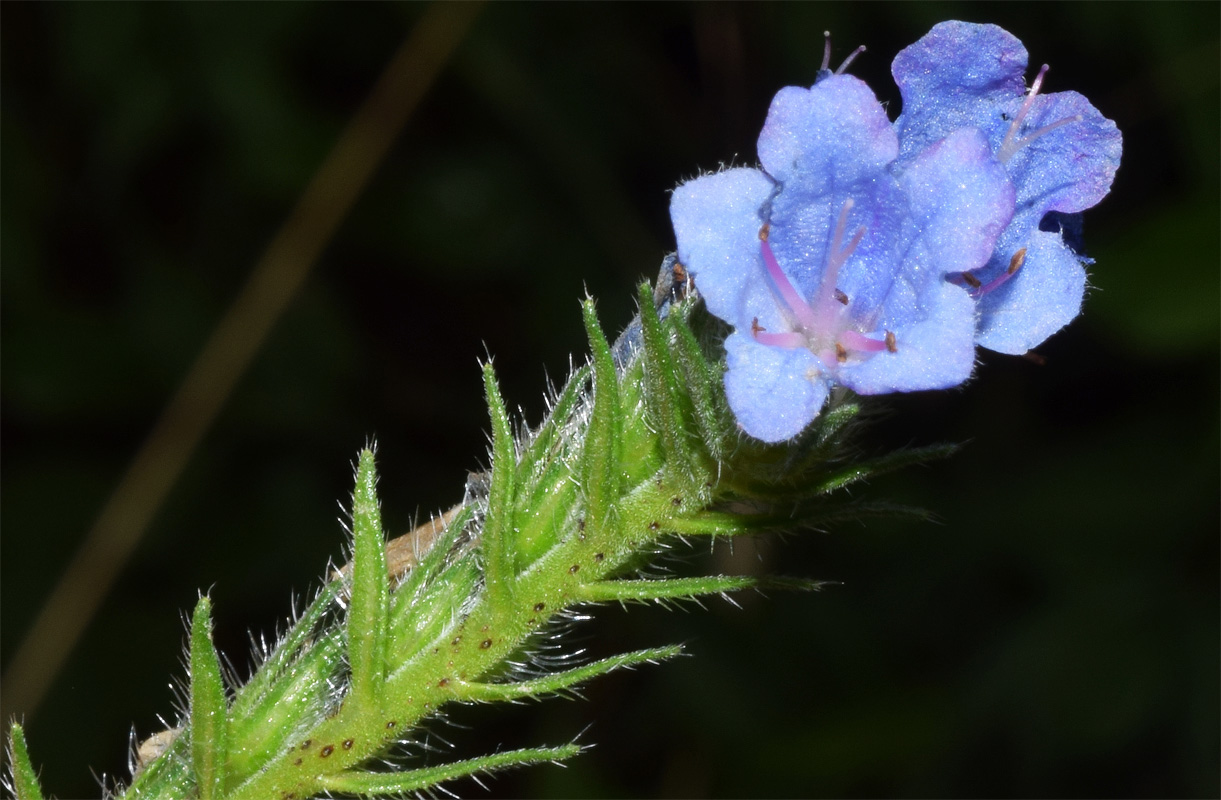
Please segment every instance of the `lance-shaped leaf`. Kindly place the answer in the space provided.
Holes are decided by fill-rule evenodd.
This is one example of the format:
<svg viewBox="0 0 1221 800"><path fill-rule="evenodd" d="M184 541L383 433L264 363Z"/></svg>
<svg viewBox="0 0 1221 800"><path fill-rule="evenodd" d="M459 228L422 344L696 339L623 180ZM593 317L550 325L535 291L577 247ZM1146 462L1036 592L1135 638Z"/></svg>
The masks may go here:
<svg viewBox="0 0 1221 800"><path fill-rule="evenodd" d="M39 784L38 778L30 760L22 726L14 722L10 732L10 768L17 800L42 800L43 796Z"/></svg>
<svg viewBox="0 0 1221 800"><path fill-rule="evenodd" d="M512 523L512 503L515 492L515 445L507 410L497 384L494 371L490 362L483 366L485 388L492 428L492 472L485 523L481 545L485 560L484 569L489 596L496 600L507 601L512 595L517 574L516 557L516 543Z"/></svg>
<svg viewBox="0 0 1221 800"><path fill-rule="evenodd" d="M580 482L584 491L589 521L599 532L612 523L611 515L619 496L619 478L621 455L620 417L617 374L610 346L598 322L593 301L588 299L582 305L584 322L591 349L594 373L593 384L593 408L585 435L580 470Z"/></svg>
<svg viewBox="0 0 1221 800"><path fill-rule="evenodd" d="M193 615L190 633L190 741L192 766L201 800L224 797L228 741L227 704L218 656L214 648L211 635L210 600L206 596L200 598Z"/></svg>
<svg viewBox="0 0 1221 800"><path fill-rule="evenodd" d="M360 455L353 498L352 519L354 540L350 607L347 618L347 643L352 685L351 699L365 708L375 709L380 707L385 679L387 626L389 601L389 577L386 565L385 546L376 491L376 474L373 451L365 449Z"/></svg>
<svg viewBox="0 0 1221 800"><path fill-rule="evenodd" d="M481 702L499 702L535 698L567 689L579 683L620 668L628 668L645 663L652 663L678 656L682 651L681 646L669 646L625 653L576 668L524 681L508 683L459 683L455 691L460 699Z"/></svg>
<svg viewBox="0 0 1221 800"><path fill-rule="evenodd" d="M668 469L679 480L689 482L693 473L695 456L688 437L689 430L687 408L689 401L681 387L662 322L653 305L653 291L646 281L639 288L640 313L644 351L646 392L645 399L650 415L660 434Z"/></svg>
<svg viewBox="0 0 1221 800"><path fill-rule="evenodd" d="M515 750L432 767L395 773L350 772L320 777L318 783L329 792L367 797L396 796L432 787L443 782L480 773L488 773L514 767L564 760L578 754L582 750L578 745L571 744L553 748L538 748Z"/></svg>
<svg viewBox="0 0 1221 800"><path fill-rule="evenodd" d="M620 602L677 599L692 599L700 596L725 593L755 587L759 580L749 576L705 576L692 578L623 580L607 580L580 586L577 591L580 600L588 602Z"/></svg>

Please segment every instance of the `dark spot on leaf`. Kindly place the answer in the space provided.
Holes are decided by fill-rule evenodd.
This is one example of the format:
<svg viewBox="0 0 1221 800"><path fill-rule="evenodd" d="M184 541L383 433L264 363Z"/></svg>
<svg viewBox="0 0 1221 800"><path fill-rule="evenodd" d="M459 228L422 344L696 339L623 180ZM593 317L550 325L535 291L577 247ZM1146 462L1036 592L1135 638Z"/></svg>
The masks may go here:
<svg viewBox="0 0 1221 800"><path fill-rule="evenodd" d="M342 745L344 750L350 750L354 743L354 739L348 738L350 739L345 740Z"/></svg>
<svg viewBox="0 0 1221 800"><path fill-rule="evenodd" d="M599 562L603 561L605 557L603 553L596 553L594 556L594 561Z"/></svg>
<svg viewBox="0 0 1221 800"><path fill-rule="evenodd" d="M573 564L569 569L570 574L574 574L579 570L580 566L579 564Z"/></svg>
<svg viewBox="0 0 1221 800"><path fill-rule="evenodd" d="M333 753L334 749L334 745L325 745L320 751L320 757L325 758L329 757Z"/></svg>
<svg viewBox="0 0 1221 800"><path fill-rule="evenodd" d="M309 749L312 743L312 739L306 739L301 745L301 750L305 750Z"/></svg>
<svg viewBox="0 0 1221 800"><path fill-rule="evenodd" d="M487 649L491 647L492 643L492 639L484 639L480 645L481 649Z"/></svg>
<svg viewBox="0 0 1221 800"><path fill-rule="evenodd" d="M661 525L656 521L654 521L649 524L649 529L653 531L657 531Z"/></svg>
<svg viewBox="0 0 1221 800"><path fill-rule="evenodd" d="M545 608L545 603L539 602L534 605L533 610L536 612L542 612Z"/></svg>

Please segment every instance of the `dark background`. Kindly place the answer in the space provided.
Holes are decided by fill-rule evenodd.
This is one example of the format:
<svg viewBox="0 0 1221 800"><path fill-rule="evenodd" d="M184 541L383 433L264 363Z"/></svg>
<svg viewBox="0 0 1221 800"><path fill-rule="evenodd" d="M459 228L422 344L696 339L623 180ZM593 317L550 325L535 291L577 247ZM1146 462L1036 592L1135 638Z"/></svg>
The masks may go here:
<svg viewBox="0 0 1221 800"><path fill-rule="evenodd" d="M466 470L484 462L486 421L476 359L493 353L507 398L537 423L545 375L561 376L584 348L577 302L587 286L612 330L630 318L632 288L672 247L667 190L720 162L754 163L754 140L777 88L812 82L830 28L838 60L860 42L870 49L851 69L897 110L891 57L943 18L998 22L1026 42L1033 65L1051 63L1046 90L1079 89L1121 127L1126 151L1112 194L1086 218L1087 249L1097 260L1084 316L1039 349L1047 363L983 354L977 376L964 390L886 398L862 448L966 441L958 456L854 491L932 508L939 524L875 523L692 557L704 568L761 570L842 581L821 595L752 595L675 614L649 608L605 609L574 640L598 652L685 641L693 658L595 681L583 702L462 710L454 720L480 729L434 728L462 754L567 741L580 731L595 748L561 769L545 765L495 780L495 796L1217 796L1218 792L1218 589L1219 5L1133 3L1069 5L491 5L479 17L213 426L42 706L25 722L46 790L66 798L100 793L92 772L124 776L129 726L148 736L171 711L170 675L181 675L182 613L211 586L220 644L244 670L247 630L270 631L342 547L336 502L349 495L352 457L370 435L379 439L384 515L392 532L459 499ZM423 6L331 4L2 4L2 209L3 665L216 322ZM450 788L480 797L482 789L466 781Z"/></svg>

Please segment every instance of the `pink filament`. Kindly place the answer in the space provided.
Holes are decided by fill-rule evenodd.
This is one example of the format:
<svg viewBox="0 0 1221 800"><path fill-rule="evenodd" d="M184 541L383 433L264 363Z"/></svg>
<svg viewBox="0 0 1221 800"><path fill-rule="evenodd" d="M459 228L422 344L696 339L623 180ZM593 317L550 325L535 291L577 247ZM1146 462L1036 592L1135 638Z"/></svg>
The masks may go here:
<svg viewBox="0 0 1221 800"><path fill-rule="evenodd" d="M814 312L793 286L781 269L767 240L763 239L761 243L761 250L766 268L782 298L800 325L805 328L812 329L818 325Z"/></svg>

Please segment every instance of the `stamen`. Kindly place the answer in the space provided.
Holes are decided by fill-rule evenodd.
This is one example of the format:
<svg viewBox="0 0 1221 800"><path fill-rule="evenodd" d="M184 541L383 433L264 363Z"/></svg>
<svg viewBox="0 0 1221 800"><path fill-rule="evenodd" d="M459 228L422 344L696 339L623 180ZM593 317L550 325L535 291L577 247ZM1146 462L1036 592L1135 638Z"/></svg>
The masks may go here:
<svg viewBox="0 0 1221 800"><path fill-rule="evenodd" d="M1026 248L1020 248L1012 257L1009 265L1007 269L997 277L977 290L972 291L972 295L978 298L994 290L1005 283L1008 280L1019 270L1024 263L1027 250Z"/></svg>
<svg viewBox="0 0 1221 800"><path fill-rule="evenodd" d="M885 345L888 352L893 353L897 353L896 337L894 333L888 330L885 333Z"/></svg>
<svg viewBox="0 0 1221 800"><path fill-rule="evenodd" d="M753 337L762 344L787 348L793 348L804 347L807 342L805 337L798 332L776 333L770 333L758 323L758 317L752 319L751 330Z"/></svg>
<svg viewBox="0 0 1221 800"><path fill-rule="evenodd" d="M839 339L850 350L862 352L879 352L886 348L886 342L870 338L854 330L845 330L840 334ZM837 341L837 347L841 345Z"/></svg>
<svg viewBox="0 0 1221 800"><path fill-rule="evenodd" d="M1027 251L1027 248L1021 248L1015 253L1011 259L1010 265L1007 269L1007 273L1011 275L1017 271L1024 263Z"/></svg>
<svg viewBox="0 0 1221 800"><path fill-rule="evenodd" d="M823 59L820 67L820 71L825 71L829 70L829 66L831 54L830 30L824 32L825 41Z"/></svg>
<svg viewBox="0 0 1221 800"><path fill-rule="evenodd" d="M768 273L785 303L800 325L808 329L817 328L817 320L814 312L793 286L778 264L767 240L763 239L760 244L764 263Z"/></svg>
<svg viewBox="0 0 1221 800"><path fill-rule="evenodd" d="M847 352L843 345L836 341L835 346L835 354L837 362L844 363L847 361Z"/></svg>
<svg viewBox="0 0 1221 800"><path fill-rule="evenodd" d="M833 295L834 299L845 306L849 304L849 299L847 295L838 288L834 290Z"/></svg>
<svg viewBox="0 0 1221 800"><path fill-rule="evenodd" d="M1041 88L1044 76L1048 70L1048 65L1043 65L1018 113L1013 120L997 153L998 160L1003 164L1020 150L1042 136L1064 125L1081 121L1085 118L1079 114L1063 118L1040 128L1019 139L1017 135Z"/></svg>
<svg viewBox="0 0 1221 800"><path fill-rule="evenodd" d="M848 259L859 244L865 233L866 229L863 225L855 232L851 241L846 247L842 246L843 237L847 222L848 214L855 204L853 198L848 198L842 207L833 236L822 283L822 295L834 297L839 270Z"/></svg>
<svg viewBox="0 0 1221 800"><path fill-rule="evenodd" d="M969 272L961 272L961 278L973 289L979 289L982 285L978 278L977 278Z"/></svg>
<svg viewBox="0 0 1221 800"><path fill-rule="evenodd" d="M760 240L765 242L769 240L770 234L770 223L764 223L760 230L758 235Z"/></svg>

